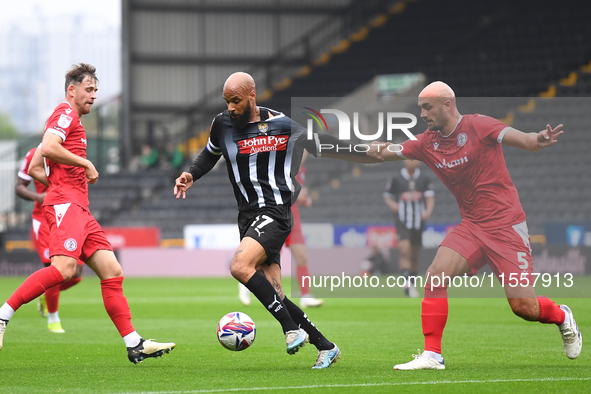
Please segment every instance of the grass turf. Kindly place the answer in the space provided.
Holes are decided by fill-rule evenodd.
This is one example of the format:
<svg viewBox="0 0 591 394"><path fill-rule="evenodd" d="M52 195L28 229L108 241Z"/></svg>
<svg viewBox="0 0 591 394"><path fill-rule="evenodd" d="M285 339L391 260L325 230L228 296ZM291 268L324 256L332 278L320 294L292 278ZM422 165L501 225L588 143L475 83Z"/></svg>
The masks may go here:
<svg viewBox="0 0 591 394"><path fill-rule="evenodd" d="M310 370L316 358L316 349L309 344L292 357L287 354L280 326L254 298L252 306L244 307L238 302L236 281L228 279L126 279L124 285L137 331L146 338L177 342L176 350L160 359L149 359L135 366L127 360L125 346L103 308L98 279L88 277L75 287L63 293L60 300L60 315L66 334L51 334L46 329L46 321L37 314L35 301L22 307L9 324L0 356L0 390L4 393L130 393L148 392L169 393L191 392L354 393L362 392L381 393L435 390L439 393L487 392L591 392L591 356L586 348L577 360L566 359L557 327L522 321L513 315L505 299L450 299L450 314L443 342L446 371L392 371L393 364L412 360L411 354L423 345L420 317L420 299L326 299L323 307L306 312L327 337L338 344L342 351L341 361L326 370ZM242 352L232 352L223 348L216 340L216 322L226 313L238 310L250 314L257 326L257 337L252 347ZM591 302L587 299L556 299L571 306L583 335L591 331ZM0 278L0 299L5 300L24 278L5 278ZM286 294L289 294L289 279L285 279Z"/></svg>

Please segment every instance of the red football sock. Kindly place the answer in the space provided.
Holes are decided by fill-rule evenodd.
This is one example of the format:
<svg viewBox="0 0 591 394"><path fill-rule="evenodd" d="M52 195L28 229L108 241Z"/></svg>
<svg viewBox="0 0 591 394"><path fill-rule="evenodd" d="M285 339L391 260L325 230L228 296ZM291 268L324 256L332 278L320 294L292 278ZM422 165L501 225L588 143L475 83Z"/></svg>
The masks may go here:
<svg viewBox="0 0 591 394"><path fill-rule="evenodd" d="M7 302L15 311L23 305L38 297L48 289L65 281L58 269L53 266L48 266L50 267L43 268L33 273L20 285L10 297Z"/></svg>
<svg viewBox="0 0 591 394"><path fill-rule="evenodd" d="M66 282L61 284L59 287L60 292L61 291L64 291L74 286L79 283L82 279L82 277L77 277L79 278L73 278Z"/></svg>
<svg viewBox="0 0 591 394"><path fill-rule="evenodd" d="M79 283L83 278L72 278L70 280L50 288L45 291L45 295L46 299L47 307L49 313L54 313L58 311L59 302L59 298L60 292L66 290L75 285Z"/></svg>
<svg viewBox="0 0 591 394"><path fill-rule="evenodd" d="M107 312L122 337L123 337L135 331L131 322L131 315L127 300L123 293L122 287L123 277L117 277L101 281L101 286L104 305Z"/></svg>
<svg viewBox="0 0 591 394"><path fill-rule="evenodd" d="M448 313L447 287L435 287L431 291L431 285L425 286L425 296L422 302L422 311L421 313L423 333L425 337L425 343L424 350L431 351L441 354L442 335L447 321Z"/></svg>
<svg viewBox="0 0 591 394"><path fill-rule="evenodd" d="M54 313L58 311L60 288L61 285L57 285L50 288L49 288L45 291L45 295L48 313Z"/></svg>
<svg viewBox="0 0 591 394"><path fill-rule="evenodd" d="M555 304L555 302L546 297L536 297L539 303L540 309L540 315L538 321L545 324L553 324L560 325L564 323L566 316L564 311L560 307Z"/></svg>
<svg viewBox="0 0 591 394"><path fill-rule="evenodd" d="M309 280L306 280L306 282L304 285L302 277L305 276L310 276L309 270L307 266L297 266L296 271L298 281L300 285L301 293L302 296L310 294L309 287Z"/></svg>

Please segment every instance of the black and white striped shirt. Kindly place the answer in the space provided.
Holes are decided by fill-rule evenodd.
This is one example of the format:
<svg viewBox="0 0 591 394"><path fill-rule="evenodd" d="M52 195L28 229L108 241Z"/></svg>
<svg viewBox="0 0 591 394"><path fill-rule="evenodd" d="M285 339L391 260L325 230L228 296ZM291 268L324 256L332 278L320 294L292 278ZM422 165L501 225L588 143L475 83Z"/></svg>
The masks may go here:
<svg viewBox="0 0 591 394"><path fill-rule="evenodd" d="M287 204L291 205L292 199L296 199L301 187L295 178L300 166L304 148L317 157L318 141L307 141L307 130L283 114L260 106L261 121L248 123L244 129L235 129L231 124L229 112L226 110L215 117L212 123L210 135L205 151L214 156L216 161L223 155L226 161L229 176L240 211ZM274 115L270 119L269 114Z"/></svg>
<svg viewBox="0 0 591 394"><path fill-rule="evenodd" d="M398 219L407 229L420 229L422 225L421 213L425 211L425 198L434 195L432 184L429 178L421 173L420 169L416 169L412 177L408 173L406 168L402 168L399 174L395 176L387 183L384 195L389 197L397 201L399 205L398 215Z"/></svg>

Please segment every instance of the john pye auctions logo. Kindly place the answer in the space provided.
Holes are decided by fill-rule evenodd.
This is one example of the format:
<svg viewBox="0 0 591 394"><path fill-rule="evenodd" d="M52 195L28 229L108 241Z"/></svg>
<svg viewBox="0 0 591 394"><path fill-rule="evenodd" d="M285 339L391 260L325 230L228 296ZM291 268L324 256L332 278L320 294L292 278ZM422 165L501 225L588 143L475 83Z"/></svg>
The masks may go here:
<svg viewBox="0 0 591 394"><path fill-rule="evenodd" d="M275 136L269 135L259 136L246 139L238 142L240 154L251 154L263 152L277 151L281 151L286 150L287 143L289 138L285 135L279 135Z"/></svg>

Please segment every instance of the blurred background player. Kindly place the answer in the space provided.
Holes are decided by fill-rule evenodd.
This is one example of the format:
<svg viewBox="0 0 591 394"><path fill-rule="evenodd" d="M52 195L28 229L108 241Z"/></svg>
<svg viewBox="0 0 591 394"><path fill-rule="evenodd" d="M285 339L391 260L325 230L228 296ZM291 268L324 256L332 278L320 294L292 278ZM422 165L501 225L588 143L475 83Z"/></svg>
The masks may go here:
<svg viewBox="0 0 591 394"><path fill-rule="evenodd" d="M18 173L17 182L15 187L15 191L18 196L26 200L35 201L34 208L32 212L32 226L30 234L30 238L39 256L42 263L45 267L49 266L51 263L49 251L49 227L43 211L42 203L47 193L47 187L39 182L33 179L28 173L29 166L37 148L33 148L26 155L22 166ZM64 333L59 316L58 309L60 292L66 290L82 281L82 274L83 262L78 260L75 274L70 280L57 286L47 289L43 295L39 297L38 305L38 309L42 317L48 317L48 328L50 332L57 333ZM30 190L28 187L32 179L34 183L35 191Z"/></svg>
<svg viewBox="0 0 591 394"><path fill-rule="evenodd" d="M315 298L310 294L308 282L304 283L302 276L311 276L307 264L307 250L305 240L302 230L301 220L299 210L300 205L308 208L313 204L307 188L302 187L299 196L292 206L293 225L292 230L285 242L285 246L290 248L291 253L296 262L296 272L301 294L300 305L302 308L315 307L319 307L323 305L323 300ZM239 283L239 297L241 302L245 305L250 305L250 292L245 286ZM295 179L303 186L304 184L307 172L305 166L301 165L300 169ZM303 153L302 164L307 156L307 152Z"/></svg>
<svg viewBox="0 0 591 394"><path fill-rule="evenodd" d="M57 106L47 121L41 147L34 154L28 171L29 175L48 187L43 206L50 233L49 243L50 265L33 273L20 285L0 308L0 351L3 346L3 339L8 323L19 308L42 294L48 289L68 281L74 276L78 260L82 259L99 276L105 309L125 342L129 361L136 364L146 358L159 357L175 348L175 343L158 343L151 340L144 340L133 327L128 303L122 289L123 277L122 269L104 232L88 208L88 184L96 183L99 175L94 165L86 157L87 137L79 117L90 112L96 98L98 83L95 66L83 63L72 66L65 76L65 101Z"/></svg>
<svg viewBox="0 0 591 394"><path fill-rule="evenodd" d="M388 271L388 263L382 251L378 245L374 244L371 247L371 251L370 255L359 263L360 273L361 276L366 275L370 276L373 275L379 276Z"/></svg>
<svg viewBox="0 0 591 394"><path fill-rule="evenodd" d="M578 358L582 348L582 336L569 307L565 305L558 306L550 299L535 294L531 248L525 213L521 206L518 193L511 179L503 155L502 144L533 152L552 146L563 133L561 124L553 129L549 125L541 132L524 133L488 116L477 114L461 115L457 108L455 94L447 84L437 81L426 86L419 95L418 104L421 109L421 118L428 124L428 129L413 140L404 141L400 150L374 149L370 153L390 161L411 159L424 161L442 181L456 198L462 215L462 222L444 238L428 271L421 311L422 328L425 339L425 350L410 362L395 365L394 370L445 369L442 353L442 338L448 315L448 282L443 281L442 276L452 277L475 274L487 263L498 276L519 278L515 286L505 284L504 289L509 304L514 314L525 320L558 326L566 356L571 359Z"/></svg>
<svg viewBox="0 0 591 394"><path fill-rule="evenodd" d="M286 246L290 248L292 255L296 262L296 274L301 294L300 305L302 308L315 307L319 307L323 305L323 300L314 298L310 293L309 284L308 280L304 285L303 276L309 277L310 274L307 262L308 258L305 238L303 234L299 207L302 206L308 208L313 204L307 188L303 187L296 201L292 206L293 225L292 230L285 243ZM301 185L305 185L304 184L307 173L306 169L302 164L296 178ZM308 155L304 154L302 163Z"/></svg>
<svg viewBox="0 0 591 394"><path fill-rule="evenodd" d="M420 295L416 289L414 279L418 273L419 255L422 244L422 235L425 223L430 217L433 211L435 203L433 188L429 177L420 171L420 160L405 160L403 168L387 183L384 198L385 203L395 215L395 225L397 233L397 245L399 253L399 267L403 275L407 280L407 284L404 290L405 294L413 298L418 298Z"/></svg>

